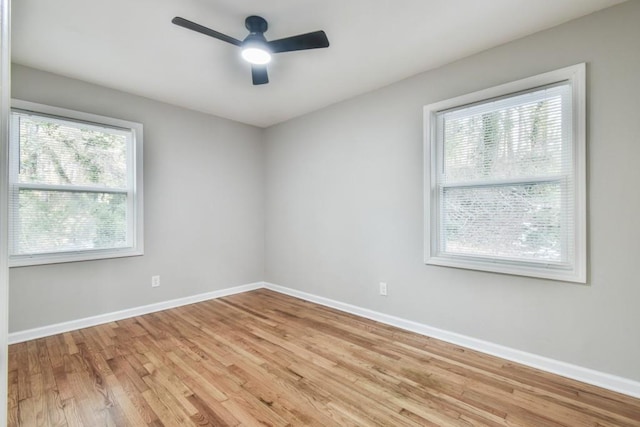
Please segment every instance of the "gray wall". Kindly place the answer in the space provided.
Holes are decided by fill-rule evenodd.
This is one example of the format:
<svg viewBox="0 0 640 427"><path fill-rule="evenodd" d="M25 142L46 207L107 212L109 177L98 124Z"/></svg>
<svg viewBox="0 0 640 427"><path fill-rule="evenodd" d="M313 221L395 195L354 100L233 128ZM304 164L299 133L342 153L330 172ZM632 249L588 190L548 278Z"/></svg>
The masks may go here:
<svg viewBox="0 0 640 427"><path fill-rule="evenodd" d="M266 130L266 280L274 283L567 362L640 381L640 276L638 267L640 256L640 92L640 1L632 1L482 53ZM423 261L422 105L581 62L588 62L588 149L589 283L583 285L425 265ZM378 281L388 281L389 297L378 296Z"/></svg>
<svg viewBox="0 0 640 427"><path fill-rule="evenodd" d="M261 129L214 117L32 69L14 65L12 73L12 94L15 98L144 123L145 255L138 257L16 268L10 269L10 331L17 331L207 292L262 280L264 269L264 209L263 196L264 158ZM161 275L161 287L151 289L151 275Z"/></svg>

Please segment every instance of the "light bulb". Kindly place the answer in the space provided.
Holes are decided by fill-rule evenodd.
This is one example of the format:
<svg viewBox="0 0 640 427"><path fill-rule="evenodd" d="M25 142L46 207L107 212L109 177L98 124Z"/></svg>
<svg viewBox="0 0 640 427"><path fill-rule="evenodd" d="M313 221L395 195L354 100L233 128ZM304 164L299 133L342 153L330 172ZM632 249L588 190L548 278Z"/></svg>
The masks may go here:
<svg viewBox="0 0 640 427"><path fill-rule="evenodd" d="M241 55L246 61L252 64L261 65L267 64L271 61L271 57L270 53L266 50L258 47L247 47L242 49Z"/></svg>

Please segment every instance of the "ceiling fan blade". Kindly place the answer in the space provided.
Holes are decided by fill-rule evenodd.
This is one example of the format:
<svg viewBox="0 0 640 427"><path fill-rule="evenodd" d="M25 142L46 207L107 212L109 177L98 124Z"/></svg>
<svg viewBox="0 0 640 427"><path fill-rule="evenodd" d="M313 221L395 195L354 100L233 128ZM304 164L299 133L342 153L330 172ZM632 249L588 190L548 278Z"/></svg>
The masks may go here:
<svg viewBox="0 0 640 427"><path fill-rule="evenodd" d="M252 74L253 85L260 85L269 83L268 73L266 65L257 65L253 64L251 68Z"/></svg>
<svg viewBox="0 0 640 427"><path fill-rule="evenodd" d="M175 17L172 19L172 23L185 28L195 31L214 38L224 41L237 46L241 46L242 42L241 41L229 36L188 20L180 17Z"/></svg>
<svg viewBox="0 0 640 427"><path fill-rule="evenodd" d="M328 47L329 43L328 39L324 31L317 31L308 33L276 40L268 42L268 45L272 53L285 52Z"/></svg>

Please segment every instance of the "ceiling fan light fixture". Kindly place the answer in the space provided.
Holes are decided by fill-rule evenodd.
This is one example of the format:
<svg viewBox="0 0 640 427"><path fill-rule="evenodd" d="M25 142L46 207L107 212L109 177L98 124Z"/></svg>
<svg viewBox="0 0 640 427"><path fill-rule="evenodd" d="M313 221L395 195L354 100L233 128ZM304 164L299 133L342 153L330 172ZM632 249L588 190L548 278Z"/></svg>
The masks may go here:
<svg viewBox="0 0 640 427"><path fill-rule="evenodd" d="M249 45L242 48L241 54L244 60L252 64L259 65L263 65L269 63L271 60L271 55L269 51L258 45Z"/></svg>
<svg viewBox="0 0 640 427"><path fill-rule="evenodd" d="M283 38L275 40L267 41L264 35L268 28L268 23L263 17L252 15L245 18L245 26L250 34L242 41L178 16L172 18L172 23L190 30L212 37L241 48L241 57L251 64L252 81L254 85L261 85L269 83L267 65L271 60L271 54L329 47L329 41L324 31L316 31Z"/></svg>

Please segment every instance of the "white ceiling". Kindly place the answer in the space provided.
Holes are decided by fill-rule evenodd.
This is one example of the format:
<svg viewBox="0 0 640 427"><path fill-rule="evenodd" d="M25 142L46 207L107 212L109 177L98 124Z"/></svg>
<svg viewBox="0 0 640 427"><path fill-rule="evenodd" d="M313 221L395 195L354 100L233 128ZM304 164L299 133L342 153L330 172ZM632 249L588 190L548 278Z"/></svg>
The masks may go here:
<svg viewBox="0 0 640 427"><path fill-rule="evenodd" d="M12 54L14 62L257 126L265 127L295 117L483 50L622 2L622 0L242 0L19 0L12 3ZM268 40L324 29L331 43L330 48L277 54L269 67L270 84L261 86L252 86L249 65L241 59L237 47L171 24L173 16L180 16L242 40L247 34L244 24L245 17L253 14L262 15L269 23Z"/></svg>

